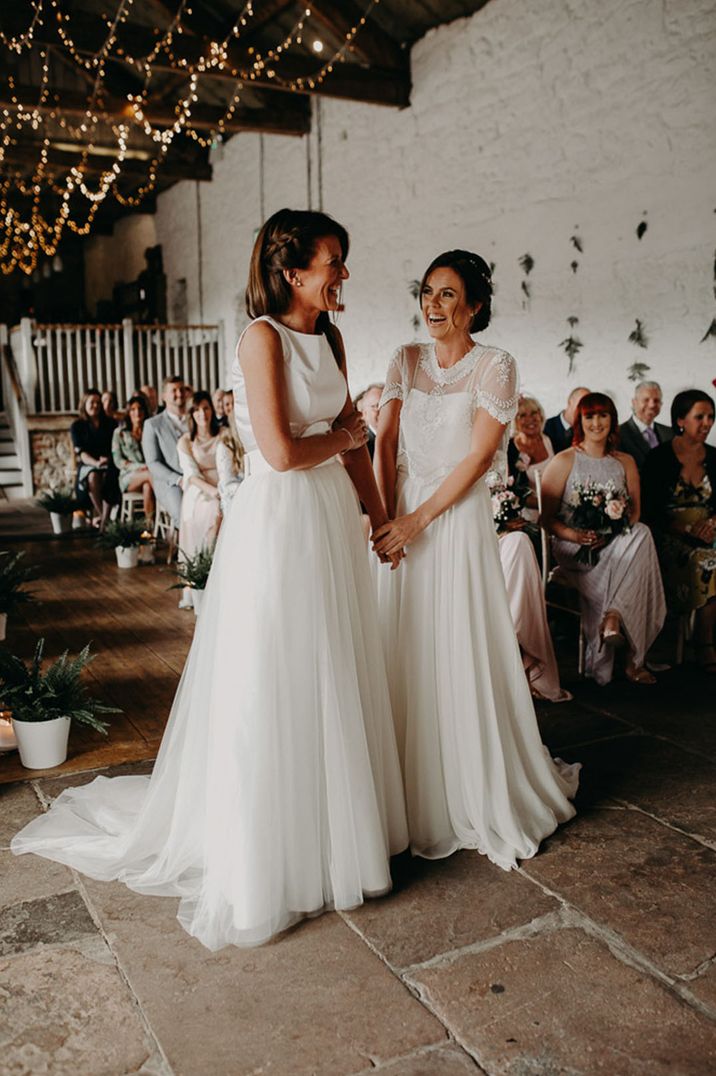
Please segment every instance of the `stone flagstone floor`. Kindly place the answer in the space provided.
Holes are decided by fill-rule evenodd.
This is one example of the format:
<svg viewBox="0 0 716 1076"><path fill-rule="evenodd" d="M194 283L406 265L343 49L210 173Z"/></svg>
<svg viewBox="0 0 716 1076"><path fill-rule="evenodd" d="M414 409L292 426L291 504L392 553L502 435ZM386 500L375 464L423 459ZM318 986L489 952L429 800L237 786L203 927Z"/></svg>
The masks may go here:
<svg viewBox="0 0 716 1076"><path fill-rule="evenodd" d="M118 884L99 884L39 858L0 853L0 1071L9 1074L220 1076L386 1073L392 1076L455 1076L480 1072L513 1076L705 1076L716 1071L716 711L713 679L687 666L663 674L656 690L617 683L604 689L578 683L573 704L539 707L543 736L553 751L584 764L578 816L517 871L505 873L472 852L435 863L397 859L393 894L347 914L326 914L259 949L208 952L182 931L175 919L177 900L136 896ZM0 790L1 842L5 850L12 834L66 786L93 779L89 773L8 785ZM148 772L152 763L135 763L106 772Z"/></svg>

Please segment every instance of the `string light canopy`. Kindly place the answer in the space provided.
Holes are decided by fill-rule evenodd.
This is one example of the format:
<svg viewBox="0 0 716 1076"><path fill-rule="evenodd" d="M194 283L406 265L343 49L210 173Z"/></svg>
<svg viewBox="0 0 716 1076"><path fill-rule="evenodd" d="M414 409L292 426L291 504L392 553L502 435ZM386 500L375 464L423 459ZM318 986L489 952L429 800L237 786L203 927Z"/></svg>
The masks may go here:
<svg viewBox="0 0 716 1076"><path fill-rule="evenodd" d="M398 107L409 104L409 45L433 25L476 11L485 0L214 0L14 0L0 11L0 269L33 273L41 258L54 258L66 230L85 237L101 226L109 229L122 213L153 208L155 195L179 179L210 180L209 150L241 130L304 136L310 129L310 95L317 94Z"/></svg>

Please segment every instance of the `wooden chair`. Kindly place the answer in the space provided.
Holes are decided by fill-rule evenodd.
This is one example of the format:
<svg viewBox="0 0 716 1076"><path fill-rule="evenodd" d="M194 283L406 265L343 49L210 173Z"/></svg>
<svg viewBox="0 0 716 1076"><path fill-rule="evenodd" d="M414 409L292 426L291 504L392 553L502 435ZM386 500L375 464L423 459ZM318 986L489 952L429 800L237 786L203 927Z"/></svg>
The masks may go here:
<svg viewBox="0 0 716 1076"><path fill-rule="evenodd" d="M157 505L154 532L155 539L160 539L167 542L168 546L167 558L166 563L170 565L178 548L178 529L176 528L169 512Z"/></svg>
<svg viewBox="0 0 716 1076"><path fill-rule="evenodd" d="M542 559L542 580L546 606L576 617L578 621L578 675L583 676L586 643L578 590L565 576L558 565L553 567L551 563L551 548L550 537L541 522L542 506L541 473L535 470L535 490L540 518L540 535ZM549 596L549 591L559 591L556 597ZM564 597L559 596L560 587Z"/></svg>
<svg viewBox="0 0 716 1076"><path fill-rule="evenodd" d="M137 516L143 515L143 507L144 501L142 492L124 492L122 495L120 512L119 517L120 521L131 521Z"/></svg>

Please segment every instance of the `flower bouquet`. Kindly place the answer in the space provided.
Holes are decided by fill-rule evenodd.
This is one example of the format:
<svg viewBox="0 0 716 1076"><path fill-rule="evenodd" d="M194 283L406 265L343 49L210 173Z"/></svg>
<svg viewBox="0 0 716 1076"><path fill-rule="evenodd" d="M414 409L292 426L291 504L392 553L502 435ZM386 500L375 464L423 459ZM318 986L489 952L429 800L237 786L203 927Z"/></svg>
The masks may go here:
<svg viewBox="0 0 716 1076"><path fill-rule="evenodd" d="M501 533L505 531L509 522L521 516L529 490L519 491L514 486L514 480L510 475L505 483L500 475L493 471L487 477L487 483L490 491L493 517L497 532Z"/></svg>
<svg viewBox="0 0 716 1076"><path fill-rule="evenodd" d="M628 512L630 498L625 489L617 487L614 482L599 483L591 481L574 484L570 495L571 515L571 524L575 529L595 531L607 543L619 534L628 532L631 528ZM576 560L591 567L597 564L600 555L599 550L588 546L580 546L576 555Z"/></svg>

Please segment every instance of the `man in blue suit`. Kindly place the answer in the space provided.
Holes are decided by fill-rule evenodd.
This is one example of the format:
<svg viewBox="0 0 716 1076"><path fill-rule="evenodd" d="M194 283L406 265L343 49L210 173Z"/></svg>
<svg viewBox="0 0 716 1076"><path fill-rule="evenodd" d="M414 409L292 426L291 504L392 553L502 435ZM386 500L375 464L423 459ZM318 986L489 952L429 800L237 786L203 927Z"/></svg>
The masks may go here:
<svg viewBox="0 0 716 1076"><path fill-rule="evenodd" d="M177 442L186 429L184 387L182 379L178 376L170 376L164 380L162 394L165 409L144 423L142 444L145 460L150 472L157 503L170 514L175 526L179 526L182 496L181 482L182 472L178 457Z"/></svg>
<svg viewBox="0 0 716 1076"><path fill-rule="evenodd" d="M544 434L550 438L555 454L571 446L573 433L573 425L576 415L577 407L581 399L591 391L584 387L576 387L569 395L566 408L560 413L548 419L544 426Z"/></svg>

